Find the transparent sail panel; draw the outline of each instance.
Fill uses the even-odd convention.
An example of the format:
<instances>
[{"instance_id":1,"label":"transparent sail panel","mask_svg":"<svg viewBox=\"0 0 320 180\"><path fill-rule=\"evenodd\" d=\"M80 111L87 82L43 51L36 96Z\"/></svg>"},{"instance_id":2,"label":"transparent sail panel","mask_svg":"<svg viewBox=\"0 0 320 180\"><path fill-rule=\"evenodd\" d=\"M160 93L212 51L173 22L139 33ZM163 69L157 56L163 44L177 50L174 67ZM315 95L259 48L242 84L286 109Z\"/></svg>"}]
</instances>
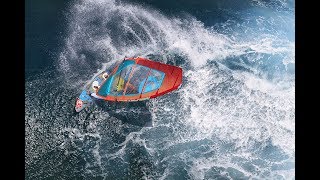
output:
<instances>
[{"instance_id":1,"label":"transparent sail panel","mask_svg":"<svg viewBox=\"0 0 320 180\"><path fill-rule=\"evenodd\" d=\"M161 85L165 74L159 71L153 70L152 69L148 77L141 83L140 84L138 91L140 93L145 93L153 91L159 89Z\"/></svg>"},{"instance_id":2,"label":"transparent sail panel","mask_svg":"<svg viewBox=\"0 0 320 180\"><path fill-rule=\"evenodd\" d=\"M117 96L121 96L125 95L128 96L132 96L150 92L158 89L161 87L165 74L162 72L143 66L134 64L130 64L125 67L121 70L115 74L109 79L106 82L99 90L99 95L106 96L106 95Z\"/></svg>"},{"instance_id":3,"label":"transparent sail panel","mask_svg":"<svg viewBox=\"0 0 320 180\"><path fill-rule=\"evenodd\" d=\"M135 95L150 92L156 90L161 86L163 79L165 75L163 72L158 71L142 66L138 65L133 69L133 73L129 82L128 85L125 95Z\"/></svg>"},{"instance_id":4,"label":"transparent sail panel","mask_svg":"<svg viewBox=\"0 0 320 180\"><path fill-rule=\"evenodd\" d=\"M139 93L138 89L142 81L147 78L148 74L150 70L151 69L143 66L137 65L136 65L133 71L132 77L131 77L129 82L127 88L125 95L134 95L139 94Z\"/></svg>"},{"instance_id":5,"label":"transparent sail panel","mask_svg":"<svg viewBox=\"0 0 320 180\"><path fill-rule=\"evenodd\" d=\"M125 86L128 81L130 74L132 70L132 66L134 65L128 65L128 66L121 70L121 71L114 75L112 83L110 89L110 95L117 96L123 95L123 94L125 87Z\"/></svg>"}]
</instances>

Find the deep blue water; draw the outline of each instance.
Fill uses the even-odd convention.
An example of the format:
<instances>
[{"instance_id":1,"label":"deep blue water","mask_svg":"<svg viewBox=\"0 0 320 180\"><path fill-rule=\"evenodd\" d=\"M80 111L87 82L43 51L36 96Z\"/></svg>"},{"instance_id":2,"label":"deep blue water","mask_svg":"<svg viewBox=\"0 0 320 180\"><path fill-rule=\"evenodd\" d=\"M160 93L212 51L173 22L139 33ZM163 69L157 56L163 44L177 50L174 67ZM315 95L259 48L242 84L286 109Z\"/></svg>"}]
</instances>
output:
<instances>
[{"instance_id":1,"label":"deep blue water","mask_svg":"<svg viewBox=\"0 0 320 180\"><path fill-rule=\"evenodd\" d=\"M63 40L66 30L65 28L67 24L64 13L67 9L68 2L59 0L55 1L45 0L33 0L29 1L25 1L25 65L25 69L26 77L28 78L38 73L40 73L53 66L55 60L58 52L63 45Z\"/></svg>"},{"instance_id":2,"label":"deep blue water","mask_svg":"<svg viewBox=\"0 0 320 180\"><path fill-rule=\"evenodd\" d=\"M294 1L274 0L265 1L257 0L243 0L239 1L223 0L200 1L182 0L159 1L151 0L114 1L110 0L68 1L31 0L26 2L25 26L26 64L25 116L26 144L25 149L26 179L295 179L295 97L295 28ZM183 84L178 90L166 95L146 102L129 103L115 103L99 102L78 114L73 111L76 98L87 81L97 72L108 67L126 56L142 56L169 64L177 65L183 68Z\"/></svg>"}]
</instances>

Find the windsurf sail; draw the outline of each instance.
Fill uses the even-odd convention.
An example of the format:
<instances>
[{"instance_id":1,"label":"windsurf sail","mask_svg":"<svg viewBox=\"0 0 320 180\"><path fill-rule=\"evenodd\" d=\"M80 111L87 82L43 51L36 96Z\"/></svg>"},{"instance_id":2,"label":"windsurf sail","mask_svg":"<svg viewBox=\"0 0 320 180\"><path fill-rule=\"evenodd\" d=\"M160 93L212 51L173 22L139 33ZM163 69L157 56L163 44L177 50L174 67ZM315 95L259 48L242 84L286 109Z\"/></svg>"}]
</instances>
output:
<instances>
[{"instance_id":1,"label":"windsurf sail","mask_svg":"<svg viewBox=\"0 0 320 180\"><path fill-rule=\"evenodd\" d=\"M182 81L182 69L179 67L162 63L139 57L134 58L125 58L122 63L117 66L110 75L108 79L102 83L96 95L105 100L110 101L137 101L144 100L157 97L163 95L176 89L181 85Z\"/></svg>"}]
</instances>

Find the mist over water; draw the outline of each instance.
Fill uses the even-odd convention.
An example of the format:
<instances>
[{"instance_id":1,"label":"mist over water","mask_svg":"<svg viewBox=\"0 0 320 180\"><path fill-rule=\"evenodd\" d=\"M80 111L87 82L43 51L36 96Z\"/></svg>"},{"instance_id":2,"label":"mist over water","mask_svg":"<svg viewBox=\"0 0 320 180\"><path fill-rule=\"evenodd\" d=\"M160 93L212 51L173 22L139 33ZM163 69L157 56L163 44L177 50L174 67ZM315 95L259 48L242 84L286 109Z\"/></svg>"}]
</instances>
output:
<instances>
[{"instance_id":1,"label":"mist over water","mask_svg":"<svg viewBox=\"0 0 320 180\"><path fill-rule=\"evenodd\" d=\"M123 1L101 0L71 1L66 16L67 24L63 47L56 53L55 68L37 75L32 79L26 81L26 179L43 179L53 177L57 179L226 179L295 179L295 166L295 88L294 1L243 1L241 6L228 2L217 1L206 6L208 17L198 16L197 5L195 12L182 8L184 12L168 13L159 4L133 3ZM125 57L142 56L158 61L183 67L183 84L178 90L150 101L133 104L100 103L82 111L78 115L73 111L75 99L85 84L93 75ZM154 127L145 127L144 123L151 121ZM191 3L186 1L185 8Z\"/></svg>"}]
</instances>

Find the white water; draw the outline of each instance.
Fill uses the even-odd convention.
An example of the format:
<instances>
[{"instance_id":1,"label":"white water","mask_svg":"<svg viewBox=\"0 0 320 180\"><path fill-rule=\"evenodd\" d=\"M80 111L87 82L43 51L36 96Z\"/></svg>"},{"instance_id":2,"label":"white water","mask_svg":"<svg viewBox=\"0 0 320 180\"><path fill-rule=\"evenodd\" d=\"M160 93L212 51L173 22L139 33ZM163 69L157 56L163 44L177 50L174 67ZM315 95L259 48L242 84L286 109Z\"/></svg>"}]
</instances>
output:
<instances>
[{"instance_id":1,"label":"white water","mask_svg":"<svg viewBox=\"0 0 320 180\"><path fill-rule=\"evenodd\" d=\"M209 27L205 27L201 22L192 17L168 17L155 10L140 6L101 0L79 1L71 7L69 19L69 33L66 39L65 47L59 58L60 71L65 75L65 83L71 84L71 88L81 88L84 84L95 73L126 56L146 56L150 54L159 55L164 62L173 61L174 57L179 56L187 62L182 65L184 71L183 76L183 85L176 91L171 94L152 100L148 105L154 124L154 128L146 128L127 134L122 132L123 125L116 124L105 128L104 121L111 121L106 113L95 108L89 124L90 136L98 137L96 144L92 149L94 163L88 163L87 167L97 166L102 170L101 174L107 175L109 170L103 167L106 161L120 157L124 162L127 155L126 151L129 141L142 146L150 156L155 166L165 163L167 167L157 171L152 175L147 175L148 168L143 170L146 179L155 178L164 179L175 173L176 160L182 161L188 165L184 168L192 179L204 179L215 168L221 168L217 173L232 180L234 176L229 174L237 170L246 178L277 178L290 179L294 178L294 167L290 164L294 163L295 146L295 121L294 76L286 71L281 71L282 75L274 79L268 80L258 65L269 60L264 58L264 54L281 56L280 60L282 65L294 64L294 43L285 38L281 39L277 35L257 32L257 37L246 40L241 36L222 34ZM104 136L109 130L117 134L125 134L125 140L116 146L120 147L115 153L101 147ZM257 65L247 67L251 72L230 69L223 63L229 58L240 59L244 56ZM60 126L57 137L64 132L73 132L74 136L69 137L80 139L89 134L67 126ZM264 152L270 146L275 148L276 156L284 153L285 157L276 157ZM84 121L85 113L78 117L80 121ZM248 66L239 61L237 62L244 67ZM259 19L264 22L269 19ZM60 145L62 149L67 147Z\"/></svg>"}]
</instances>

